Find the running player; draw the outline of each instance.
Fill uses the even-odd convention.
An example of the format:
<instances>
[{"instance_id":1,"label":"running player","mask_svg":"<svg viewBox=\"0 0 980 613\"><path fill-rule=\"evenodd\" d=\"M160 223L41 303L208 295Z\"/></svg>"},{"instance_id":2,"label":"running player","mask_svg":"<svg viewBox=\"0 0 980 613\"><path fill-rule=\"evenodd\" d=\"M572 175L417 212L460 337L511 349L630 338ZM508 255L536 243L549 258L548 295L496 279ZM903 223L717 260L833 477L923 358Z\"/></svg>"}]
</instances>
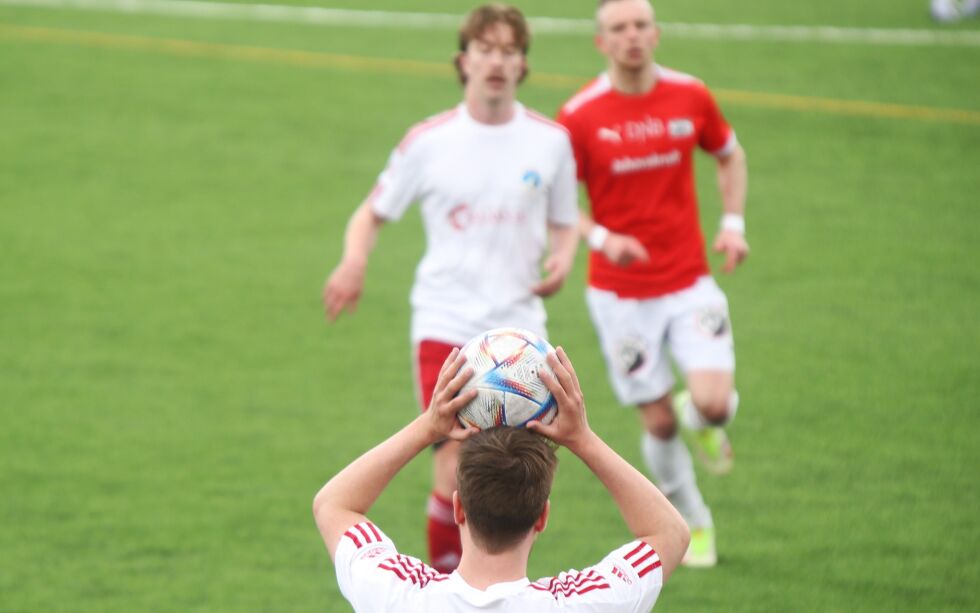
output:
<instances>
[{"instance_id":1,"label":"running player","mask_svg":"<svg viewBox=\"0 0 980 613\"><path fill-rule=\"evenodd\" d=\"M530 35L523 15L515 8L492 4L471 11L460 31L456 66L463 85L463 103L412 128L393 152L373 191L349 220L342 259L327 280L323 294L327 317L333 321L345 310L353 312L362 291L368 257L383 224L399 219L413 202L420 202L428 248L418 267L411 295L412 312L411 336L420 407L428 407L439 368L450 351L486 329L516 325L545 337L545 312L541 299L559 290L573 264L577 242L577 192L573 154L564 128L515 101L516 89L526 74ZM428 534L430 561L439 571L455 569L460 553L459 531L453 519L451 497L455 487L457 442L438 443L434 455L434 487L428 503ZM541 280L542 260L546 275Z\"/></svg>"},{"instance_id":2,"label":"running player","mask_svg":"<svg viewBox=\"0 0 980 613\"><path fill-rule=\"evenodd\" d=\"M621 403L638 406L645 427L642 454L653 477L692 527L692 543L684 564L711 567L717 562L713 519L696 483L690 452L678 436L676 412L707 467L714 472L728 472L732 462L731 446L721 426L732 420L739 402L734 386L734 349L726 297L709 274L695 191L693 153L698 147L715 157L724 212L713 248L725 254L724 272L731 272L748 254L743 213L747 186L746 156L706 86L695 78L657 65L652 57L660 35L649 0L604 0L598 4L596 45L607 60L607 70L564 104L558 119L569 130L578 164L578 175L587 187L593 217L582 214L579 227L590 248L587 302L598 334L614 389ZM671 399L674 382L670 356L683 374L689 391Z\"/></svg>"}]
</instances>

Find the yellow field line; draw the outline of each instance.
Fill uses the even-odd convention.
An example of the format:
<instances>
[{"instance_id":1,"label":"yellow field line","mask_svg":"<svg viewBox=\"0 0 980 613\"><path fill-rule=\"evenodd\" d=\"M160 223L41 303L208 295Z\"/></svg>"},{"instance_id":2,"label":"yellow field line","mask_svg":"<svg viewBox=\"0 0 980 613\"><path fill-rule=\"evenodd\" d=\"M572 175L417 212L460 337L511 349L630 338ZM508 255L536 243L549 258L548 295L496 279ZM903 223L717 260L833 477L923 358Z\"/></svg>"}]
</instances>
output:
<instances>
[{"instance_id":1,"label":"yellow field line","mask_svg":"<svg viewBox=\"0 0 980 613\"><path fill-rule=\"evenodd\" d=\"M0 39L143 51L180 56L217 58L270 63L307 67L446 78L455 77L449 64L392 58L376 58L338 54L170 39L59 29L6 25L0 24ZM969 110L915 106L722 89L712 89L723 103L756 108L818 112L855 116L919 120L980 126L980 112ZM582 85L588 78L565 75L534 72L529 83L533 85L572 90Z\"/></svg>"}]
</instances>

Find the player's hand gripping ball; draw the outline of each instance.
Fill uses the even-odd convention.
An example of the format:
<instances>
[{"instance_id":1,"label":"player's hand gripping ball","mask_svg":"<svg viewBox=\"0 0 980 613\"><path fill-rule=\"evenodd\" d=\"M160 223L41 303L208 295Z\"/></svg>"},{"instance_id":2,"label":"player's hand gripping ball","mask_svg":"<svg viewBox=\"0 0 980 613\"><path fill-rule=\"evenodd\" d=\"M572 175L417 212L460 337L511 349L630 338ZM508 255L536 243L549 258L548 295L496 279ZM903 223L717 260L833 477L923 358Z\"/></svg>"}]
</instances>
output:
<instances>
[{"instance_id":1,"label":"player's hand gripping ball","mask_svg":"<svg viewBox=\"0 0 980 613\"><path fill-rule=\"evenodd\" d=\"M557 413L556 400L537 374L543 370L553 376L553 371L546 361L546 355L554 350L548 342L530 331L517 328L499 328L485 332L470 340L460 351L466 356L466 366L473 369L474 374L459 393L476 388L478 396L459 412L458 419L463 425L483 429L504 425L523 427L529 421L538 420L545 424L552 423Z\"/></svg>"}]
</instances>

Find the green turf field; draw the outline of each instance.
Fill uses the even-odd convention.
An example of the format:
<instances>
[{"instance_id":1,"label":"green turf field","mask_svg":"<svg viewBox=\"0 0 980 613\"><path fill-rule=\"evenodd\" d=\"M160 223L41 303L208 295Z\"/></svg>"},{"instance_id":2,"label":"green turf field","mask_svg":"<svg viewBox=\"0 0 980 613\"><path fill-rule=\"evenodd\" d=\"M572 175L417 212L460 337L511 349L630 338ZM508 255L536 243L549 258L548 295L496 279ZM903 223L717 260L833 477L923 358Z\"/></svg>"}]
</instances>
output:
<instances>
[{"instance_id":1,"label":"green turf field","mask_svg":"<svg viewBox=\"0 0 980 613\"><path fill-rule=\"evenodd\" d=\"M409 363L407 294L423 242L417 214L384 230L374 255L357 315L328 327L319 304L321 284L339 256L343 226L408 125L457 102L460 92L447 66L455 44L452 30L318 26L0 5L0 611L345 611L329 562L310 515L311 496L334 471L415 415ZM980 246L980 46L697 40L665 32L658 58L663 64L696 74L714 88L750 159L748 235L754 254L735 276L720 279L733 307L742 405L731 431L737 454L736 470L726 478L700 477L719 530L720 566L708 572L678 570L658 604L671 611L969 611L980 599L977 429L980 425ZM531 578L595 562L629 535L595 479L563 452L550 524L531 559ZM940 30L926 15L926 0L803 3L664 0L657 5L664 22L820 25ZM574 358L590 404L592 426L631 461L639 463L638 422L613 399L584 305L582 260L564 291L549 302L551 338ZM586 35L541 35L532 46L532 74L520 98L549 115L602 65ZM429 462L421 457L398 478L371 515L409 554L422 555ZM333 7L460 13L470 4L440 1L346 0ZM589 18L594 3L522 2L529 15ZM704 222L713 229L720 211L710 164L702 159L700 182ZM980 19L942 29L976 35Z\"/></svg>"}]
</instances>

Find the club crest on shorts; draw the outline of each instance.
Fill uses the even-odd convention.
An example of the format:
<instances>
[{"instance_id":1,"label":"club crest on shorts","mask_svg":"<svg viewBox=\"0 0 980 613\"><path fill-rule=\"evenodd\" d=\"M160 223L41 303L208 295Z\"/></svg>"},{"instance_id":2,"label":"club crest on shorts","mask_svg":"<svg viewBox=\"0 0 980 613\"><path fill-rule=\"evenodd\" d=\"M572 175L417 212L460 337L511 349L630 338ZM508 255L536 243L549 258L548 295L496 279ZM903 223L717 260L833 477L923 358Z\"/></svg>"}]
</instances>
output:
<instances>
[{"instance_id":1,"label":"club crest on shorts","mask_svg":"<svg viewBox=\"0 0 980 613\"><path fill-rule=\"evenodd\" d=\"M620 370L627 375L631 375L638 371L647 361L647 353L646 348L641 338L637 337L624 337L616 343L614 359L616 360Z\"/></svg>"},{"instance_id":2,"label":"club crest on shorts","mask_svg":"<svg viewBox=\"0 0 980 613\"><path fill-rule=\"evenodd\" d=\"M716 338L722 337L729 332L730 326L727 313L722 308L713 307L701 311L697 316L697 323L699 330L709 336Z\"/></svg>"}]
</instances>

